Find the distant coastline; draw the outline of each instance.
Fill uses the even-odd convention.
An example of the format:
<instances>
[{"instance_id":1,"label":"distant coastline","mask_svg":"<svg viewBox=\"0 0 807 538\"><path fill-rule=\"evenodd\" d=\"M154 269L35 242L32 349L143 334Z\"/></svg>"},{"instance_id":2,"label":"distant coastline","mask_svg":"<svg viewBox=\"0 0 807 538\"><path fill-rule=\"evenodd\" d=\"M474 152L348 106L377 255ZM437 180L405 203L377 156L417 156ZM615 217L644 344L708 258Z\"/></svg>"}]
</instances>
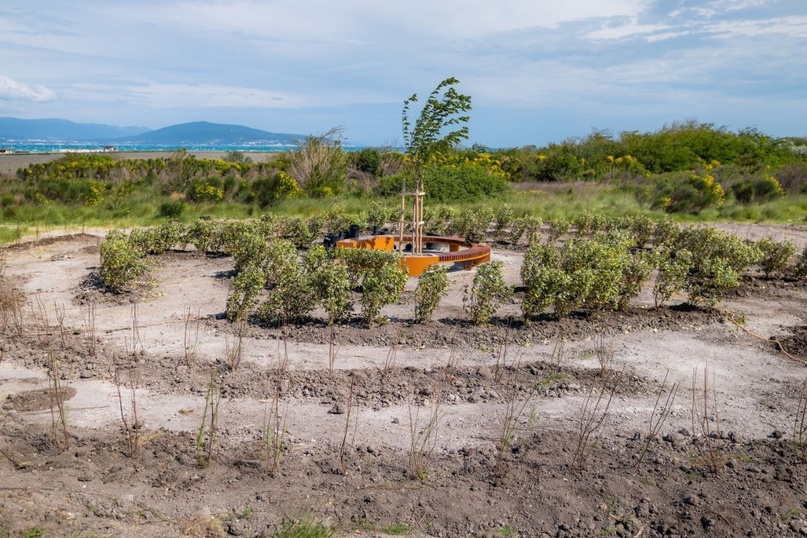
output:
<instances>
[{"instance_id":1,"label":"distant coastline","mask_svg":"<svg viewBox=\"0 0 807 538\"><path fill-rule=\"evenodd\" d=\"M46 163L72 153L66 152L42 152L16 153L0 153L0 175L15 175L18 169L27 167L32 164ZM117 160L129 159L170 158L175 155L177 150L125 150L104 152L98 149L97 153L110 156ZM222 159L232 151L242 151L229 149L225 151L212 149L200 150L194 150L188 149L187 152L201 159ZM243 151L255 163L266 162L276 157L285 150L259 151Z\"/></svg>"}]
</instances>

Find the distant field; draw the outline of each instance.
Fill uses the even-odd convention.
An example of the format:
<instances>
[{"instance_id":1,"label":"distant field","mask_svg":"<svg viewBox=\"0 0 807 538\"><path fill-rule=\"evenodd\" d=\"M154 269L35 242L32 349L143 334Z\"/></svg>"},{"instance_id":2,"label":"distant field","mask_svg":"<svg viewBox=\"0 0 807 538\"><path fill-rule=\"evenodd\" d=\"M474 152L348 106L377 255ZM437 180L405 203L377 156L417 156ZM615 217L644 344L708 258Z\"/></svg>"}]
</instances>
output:
<instances>
[{"instance_id":1,"label":"distant field","mask_svg":"<svg viewBox=\"0 0 807 538\"><path fill-rule=\"evenodd\" d=\"M19 168L23 168L33 164L46 163L64 156L68 153L54 153L44 154L33 153L29 154L0 154L0 175L14 175ZM130 159L169 158L176 153L172 151L155 151L151 152L122 152L104 153L116 159ZM228 154L223 151L189 151L187 152L199 158L210 159L220 159ZM255 162L265 162L276 156L278 152L250 152L246 155Z\"/></svg>"}]
</instances>

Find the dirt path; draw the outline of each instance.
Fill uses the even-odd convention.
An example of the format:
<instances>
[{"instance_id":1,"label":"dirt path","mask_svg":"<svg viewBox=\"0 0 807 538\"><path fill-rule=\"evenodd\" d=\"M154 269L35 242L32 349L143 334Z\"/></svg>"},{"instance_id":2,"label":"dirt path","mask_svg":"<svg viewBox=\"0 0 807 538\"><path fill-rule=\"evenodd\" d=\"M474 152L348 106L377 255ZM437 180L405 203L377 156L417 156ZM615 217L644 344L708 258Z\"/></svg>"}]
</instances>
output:
<instances>
[{"instance_id":1,"label":"dirt path","mask_svg":"<svg viewBox=\"0 0 807 538\"><path fill-rule=\"evenodd\" d=\"M156 283L136 300L102 294L91 279L99 264L97 235L81 234L8 249L2 287L22 290L26 299L18 322L5 311L0 360L0 528L12 535L37 527L52 533L127 536L269 534L282 518L309 514L337 525L340 533L376 535L397 530L440 536L736 535L739 531L781 536L807 534L807 473L792 440L806 368L735 326L725 314L675 308L675 303L656 310L646 291L626 314L505 326L520 315L518 299L500 311L501 323L481 330L460 323L462 288L472 280L473 272L451 272L451 289L430 325L411 325L413 279L401 303L384 309L392 321L382 328L340 327L333 371L329 368L326 327L315 321L284 334L278 329L251 327L241 340L241 365L233 372L224 367L239 341L232 326L222 318L233 260L177 251L160 257L152 275ZM751 281L720 307L746 319L745 327L763 337L792 338L795 353L803 353L807 288L802 283ZM201 423L212 368L222 392L215 463L199 468L194 437ZM70 450L54 447L47 368L50 356L58 357L66 398ZM271 382L283 362L280 404L284 445L274 477L267 474L265 434L272 402ZM585 461L574 466L583 409L602 414L607 398L598 401L606 374L619 381L602 424L583 445ZM129 458L121 427L121 409L131 419L132 391L114 384L116 361L123 380L136 379L139 455ZM663 382L665 396L676 382L679 391L642 467L636 467ZM420 481L408 476L412 439L418 440L433 411L440 419ZM516 418L512 446L500 462L496 450L503 420L528 395L532 400ZM517 285L521 253L496 251L494 258L505 262L507 281ZM807 231L796 226L746 231L805 242ZM708 400L691 397L702 390L704 373L708 376ZM347 449L340 454L348 419ZM604 352L610 368L601 369Z\"/></svg>"}]
</instances>

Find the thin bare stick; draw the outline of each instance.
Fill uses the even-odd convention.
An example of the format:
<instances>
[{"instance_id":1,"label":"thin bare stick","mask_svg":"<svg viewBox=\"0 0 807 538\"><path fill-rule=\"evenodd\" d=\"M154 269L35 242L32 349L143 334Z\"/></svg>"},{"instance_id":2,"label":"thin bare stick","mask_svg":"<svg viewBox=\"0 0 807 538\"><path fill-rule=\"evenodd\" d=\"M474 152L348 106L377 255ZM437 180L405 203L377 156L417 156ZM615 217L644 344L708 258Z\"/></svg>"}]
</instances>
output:
<instances>
[{"instance_id":1,"label":"thin bare stick","mask_svg":"<svg viewBox=\"0 0 807 538\"><path fill-rule=\"evenodd\" d=\"M595 339L594 353L600 366L602 376L604 377L612 371L614 358L615 355L612 342L606 343L604 334L599 332Z\"/></svg>"},{"instance_id":2,"label":"thin bare stick","mask_svg":"<svg viewBox=\"0 0 807 538\"><path fill-rule=\"evenodd\" d=\"M130 361L128 365L123 365L127 371L130 393L129 397L130 403L130 408L127 414L123 402L123 390L125 383L122 378L122 371L120 363L117 356L113 357L115 383L119 401L119 407L123 433L125 437L127 452L128 457L135 457L137 454L141 445L141 437L142 426L138 420L137 387L139 383L139 369L135 361Z\"/></svg>"},{"instance_id":3,"label":"thin bare stick","mask_svg":"<svg viewBox=\"0 0 807 538\"><path fill-rule=\"evenodd\" d=\"M328 330L328 354L329 376L332 380L333 377L336 359L340 347L336 340L336 331L335 324L330 324Z\"/></svg>"},{"instance_id":4,"label":"thin bare stick","mask_svg":"<svg viewBox=\"0 0 807 538\"><path fill-rule=\"evenodd\" d=\"M267 390L271 393L265 404L262 436L263 446L265 455L264 462L266 473L273 477L279 472L283 451L286 445L286 429L287 403L281 411L280 399L282 378L280 373L281 369L277 368L275 377L268 384Z\"/></svg>"},{"instance_id":5,"label":"thin bare stick","mask_svg":"<svg viewBox=\"0 0 807 538\"><path fill-rule=\"evenodd\" d=\"M95 320L96 308L94 303L87 305L87 309L86 314L83 307L81 307L82 319L84 324L85 340L90 356L95 357L96 355L96 344L97 340L96 333L96 324Z\"/></svg>"},{"instance_id":6,"label":"thin bare stick","mask_svg":"<svg viewBox=\"0 0 807 538\"><path fill-rule=\"evenodd\" d=\"M246 319L240 318L236 323L236 328L235 341L232 347L230 346L228 337L225 333L225 353L228 366L231 371L235 371L240 364L242 356L243 342L243 338L246 331Z\"/></svg>"},{"instance_id":7,"label":"thin bare stick","mask_svg":"<svg viewBox=\"0 0 807 538\"><path fill-rule=\"evenodd\" d=\"M62 349L66 349L66 335L64 322L65 316L65 308L63 304L61 305L57 304L54 300L54 308L56 320L59 330L62 348Z\"/></svg>"},{"instance_id":8,"label":"thin bare stick","mask_svg":"<svg viewBox=\"0 0 807 538\"><path fill-rule=\"evenodd\" d=\"M512 320L509 320L503 337L497 342L496 357L496 361L494 369L494 379L497 383L501 381L507 366L507 358L510 340L510 325Z\"/></svg>"},{"instance_id":9,"label":"thin bare stick","mask_svg":"<svg viewBox=\"0 0 807 538\"><path fill-rule=\"evenodd\" d=\"M213 451L216 440L218 424L219 411L219 407L221 396L220 388L215 377L215 370L211 370L209 383L205 399L205 405L195 440L196 442L197 462L199 466L203 468L208 466L213 460Z\"/></svg>"},{"instance_id":10,"label":"thin bare stick","mask_svg":"<svg viewBox=\"0 0 807 538\"><path fill-rule=\"evenodd\" d=\"M65 396L66 388L62 383L58 360L52 350L48 350L48 356L49 366L50 404L52 424L51 432L54 443L60 450L66 450L69 446L70 441L67 422L67 417L65 405Z\"/></svg>"},{"instance_id":11,"label":"thin bare stick","mask_svg":"<svg viewBox=\"0 0 807 538\"><path fill-rule=\"evenodd\" d=\"M496 447L496 461L494 465L494 475L498 478L504 478L509 470L507 459L507 455L511 450L515 441L516 429L527 406L533 401L539 385L535 384L529 391L526 397L520 400L518 398L518 392L514 391L511 397L507 399L503 417L499 426L498 437ZM533 420L529 420L529 427L533 426ZM533 416L535 411L533 407Z\"/></svg>"},{"instance_id":12,"label":"thin bare stick","mask_svg":"<svg viewBox=\"0 0 807 538\"><path fill-rule=\"evenodd\" d=\"M695 445L697 451L701 459L712 473L718 474L722 471L723 457L713 438L713 431L710 422L710 414L714 416L717 423L714 432L719 437L719 413L717 409L717 399L713 381L712 387L709 386L708 365L704 370L703 386L700 391L697 387L697 368L693 369L692 396L692 412L693 434L699 433L700 437ZM710 389L713 393L713 402L710 410Z\"/></svg>"},{"instance_id":13,"label":"thin bare stick","mask_svg":"<svg viewBox=\"0 0 807 538\"><path fill-rule=\"evenodd\" d=\"M788 353L784 348L781 342L777 339L772 337L770 338L766 338L758 334L757 334L743 326L740 321L736 320L731 314L730 312L725 312L729 320L736 324L735 325L746 333L755 338L765 342L771 342L775 344L778 351L779 351L788 359L802 364L807 366L807 360Z\"/></svg>"},{"instance_id":14,"label":"thin bare stick","mask_svg":"<svg viewBox=\"0 0 807 538\"><path fill-rule=\"evenodd\" d=\"M340 446L340 466L342 475L346 475L347 467L347 457L346 450L352 412L354 405L354 392L356 376L351 374L351 379L348 396L346 407L346 418L343 436ZM355 432L359 418L356 418L354 426L354 439L355 437Z\"/></svg>"},{"instance_id":15,"label":"thin bare stick","mask_svg":"<svg viewBox=\"0 0 807 538\"><path fill-rule=\"evenodd\" d=\"M195 357L199 337L200 319L200 311L197 309L196 317L192 317L190 305L186 309L184 321L184 335L183 339L185 359L188 367L192 368Z\"/></svg>"},{"instance_id":16,"label":"thin bare stick","mask_svg":"<svg viewBox=\"0 0 807 538\"><path fill-rule=\"evenodd\" d=\"M279 380L284 375L288 368L289 362L289 351L288 347L289 333L289 329L287 325L283 323L281 330L282 340L278 342L278 356L277 375Z\"/></svg>"},{"instance_id":17,"label":"thin bare stick","mask_svg":"<svg viewBox=\"0 0 807 538\"><path fill-rule=\"evenodd\" d=\"M650 445L657 436L670 414L679 386L678 382L673 383L667 395L663 406L660 413L656 416L669 373L668 369L657 394L657 398L649 421L648 431L642 451L634 467L638 468L644 459L649 449Z\"/></svg>"},{"instance_id":18,"label":"thin bare stick","mask_svg":"<svg viewBox=\"0 0 807 538\"><path fill-rule=\"evenodd\" d=\"M410 477L425 481L428 477L427 463L436 445L439 423L442 417L440 395L436 394L432 402L429 415L424 426L421 428L419 419L420 411L420 406L415 405L415 410L413 414L413 401L409 400L409 423L410 435L409 458Z\"/></svg>"},{"instance_id":19,"label":"thin bare stick","mask_svg":"<svg viewBox=\"0 0 807 538\"><path fill-rule=\"evenodd\" d=\"M561 334L556 341L553 347L550 364L550 376L554 377L559 374L563 366L565 355L565 337Z\"/></svg>"},{"instance_id":20,"label":"thin bare stick","mask_svg":"<svg viewBox=\"0 0 807 538\"><path fill-rule=\"evenodd\" d=\"M460 354L457 351L457 340L456 336L457 332L457 328L455 328L450 337L450 348L445 370L445 377L447 381L452 382L459 367L461 358Z\"/></svg>"},{"instance_id":21,"label":"thin bare stick","mask_svg":"<svg viewBox=\"0 0 807 538\"><path fill-rule=\"evenodd\" d=\"M578 425L577 442L570 467L571 472L581 472L585 467L585 461L590 437L599 430L607 418L612 400L616 390L616 383L609 388L606 381L606 375L597 393L596 399L593 399L594 387L588 392L582 408Z\"/></svg>"},{"instance_id":22,"label":"thin bare stick","mask_svg":"<svg viewBox=\"0 0 807 538\"><path fill-rule=\"evenodd\" d=\"M399 327L396 336L395 340L388 351L385 360L383 368L381 372L382 382L386 377L394 366L397 354L397 351L401 340L402 328L403 327Z\"/></svg>"},{"instance_id":23,"label":"thin bare stick","mask_svg":"<svg viewBox=\"0 0 807 538\"><path fill-rule=\"evenodd\" d=\"M133 303L131 310L131 346L132 344L131 353L134 358L137 354L137 347L140 346L141 353L144 349L140 339L138 305L137 303Z\"/></svg>"}]
</instances>

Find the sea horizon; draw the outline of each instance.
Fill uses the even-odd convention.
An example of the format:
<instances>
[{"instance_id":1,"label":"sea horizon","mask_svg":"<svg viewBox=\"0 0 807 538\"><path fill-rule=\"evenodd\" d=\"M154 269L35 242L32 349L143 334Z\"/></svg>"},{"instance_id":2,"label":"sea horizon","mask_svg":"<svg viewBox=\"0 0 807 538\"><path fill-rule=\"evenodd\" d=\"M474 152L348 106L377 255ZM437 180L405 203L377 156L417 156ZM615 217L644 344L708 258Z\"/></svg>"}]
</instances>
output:
<instances>
[{"instance_id":1,"label":"sea horizon","mask_svg":"<svg viewBox=\"0 0 807 538\"><path fill-rule=\"evenodd\" d=\"M93 142L67 142L61 143L49 141L8 142L0 142L0 149L6 153L17 154L53 154L86 153L137 152L160 152L185 150L195 152L226 152L261 153L285 152L297 149L298 145L290 144L255 143L243 144L189 144L185 145L179 144L162 145L154 144L101 144ZM343 145L345 151L359 151L371 146ZM401 148L389 148L397 151Z\"/></svg>"}]
</instances>

